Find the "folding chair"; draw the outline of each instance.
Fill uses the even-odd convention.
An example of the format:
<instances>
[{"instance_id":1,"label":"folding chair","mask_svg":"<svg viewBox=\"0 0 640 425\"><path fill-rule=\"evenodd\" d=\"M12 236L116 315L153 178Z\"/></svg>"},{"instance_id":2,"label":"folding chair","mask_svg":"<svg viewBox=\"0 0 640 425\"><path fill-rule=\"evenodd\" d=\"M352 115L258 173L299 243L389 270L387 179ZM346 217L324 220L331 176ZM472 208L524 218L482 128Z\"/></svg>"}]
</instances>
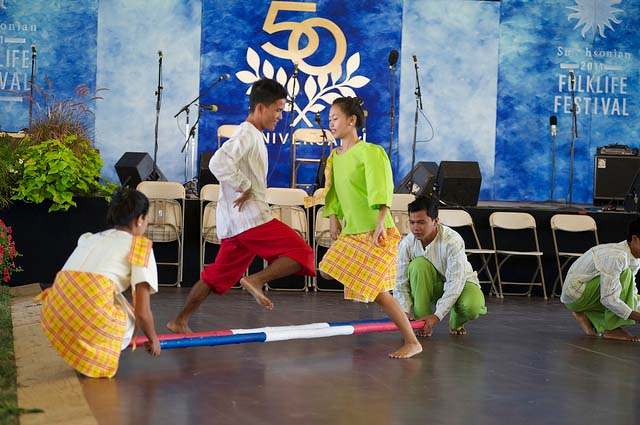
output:
<instances>
[{"instance_id":1,"label":"folding chair","mask_svg":"<svg viewBox=\"0 0 640 425\"><path fill-rule=\"evenodd\" d=\"M410 233L409 223L408 204L415 200L415 195L411 194L405 194L393 193L392 202L390 212L395 223L401 235L405 236Z\"/></svg>"},{"instance_id":2,"label":"folding chair","mask_svg":"<svg viewBox=\"0 0 640 425\"><path fill-rule=\"evenodd\" d=\"M313 241L314 259L314 264L317 268L319 261L319 249L322 248L328 249L332 245L333 241L330 235L330 219L323 217L324 207L324 202L322 202L319 207L314 206L315 212ZM326 287L320 287L317 276L313 278L312 283L314 290L319 291L329 291L342 292L344 288ZM319 188L314 193L314 198L318 194L324 192L326 188Z\"/></svg>"},{"instance_id":3,"label":"folding chair","mask_svg":"<svg viewBox=\"0 0 640 425\"><path fill-rule=\"evenodd\" d=\"M216 232L216 210L219 194L220 186L216 184L207 184L201 189L200 196L200 271L201 273L206 265L205 260L206 244L212 244L219 245L220 241Z\"/></svg>"},{"instance_id":4,"label":"folding chair","mask_svg":"<svg viewBox=\"0 0 640 425\"><path fill-rule=\"evenodd\" d=\"M219 126L217 131L218 143L218 147L219 149L222 143L223 143L223 139L227 139L231 137L237 129L238 125L224 124Z\"/></svg>"},{"instance_id":5,"label":"folding chair","mask_svg":"<svg viewBox=\"0 0 640 425\"><path fill-rule=\"evenodd\" d=\"M162 285L169 286L180 286L182 280L183 270L184 214L184 204L186 195L184 186L177 182L143 181L137 186L137 190L145 194L149 199L148 225L145 235L155 243L177 243L177 262L157 262L158 265L177 266L177 279L175 283Z\"/></svg>"},{"instance_id":6,"label":"folding chair","mask_svg":"<svg viewBox=\"0 0 640 425\"><path fill-rule=\"evenodd\" d=\"M541 258L543 254L540 250L535 219L531 214L515 212L493 212L489 218L492 240L495 256L496 268L501 298L506 294L503 291L503 285L529 285L528 291L524 293L508 293L505 295L523 295L530 296L532 291L532 286L542 286L545 301L547 297L542 264ZM501 270L506 261L514 257L535 258L537 266L534 274L530 282L503 281ZM521 237L522 233L532 233L534 245L533 247L529 241L532 239ZM536 282L539 273L541 282ZM521 247L528 244L528 250ZM499 262L499 257L504 257ZM519 237L515 238L515 232Z\"/></svg>"},{"instance_id":7,"label":"folding chair","mask_svg":"<svg viewBox=\"0 0 640 425\"><path fill-rule=\"evenodd\" d=\"M593 239L595 245L599 244L597 225L594 219L588 215L566 214L556 214L551 217L550 223L551 227L558 270L558 276L555 280L551 296L556 296L556 288L559 281L561 289L563 285L563 274L565 269L571 262L579 257L590 248L594 245L589 244L585 245L588 240L587 238L580 238L582 243L580 243L581 249L576 248L575 244L569 248L568 246L561 251L559 241L564 232L581 233L586 237L586 233L592 233ZM567 249L573 249L569 252Z\"/></svg>"},{"instance_id":8,"label":"folding chair","mask_svg":"<svg viewBox=\"0 0 640 425\"><path fill-rule=\"evenodd\" d=\"M327 129L324 133L327 138L326 142L323 137L323 133L321 129L309 128L301 128L294 131L291 144L292 154L292 179L291 188L309 188L315 186L315 181L310 183L300 183L298 180L298 172L300 167L305 164L317 164L320 166L322 154L322 150L324 150L325 158L329 156L334 138ZM298 146L302 144L312 144L319 147L314 153L313 157L299 157ZM304 155L310 156L311 154L308 149L304 149ZM323 146L324 143L328 146Z\"/></svg>"},{"instance_id":9,"label":"folding chair","mask_svg":"<svg viewBox=\"0 0 640 425\"><path fill-rule=\"evenodd\" d=\"M470 228L473 238L469 241L465 240L465 252L469 258L474 255L478 255L482 262L482 267L476 272L480 277L483 271L489 280L481 280L480 283L491 283L490 295L493 294L497 297L501 297L495 286L495 279L490 269L490 259L495 253L493 249L487 249L482 247L471 215L466 210L460 210L444 209L439 211L439 218L441 223L455 229L460 228ZM476 248L469 248L473 246Z\"/></svg>"},{"instance_id":10,"label":"folding chair","mask_svg":"<svg viewBox=\"0 0 640 425\"><path fill-rule=\"evenodd\" d=\"M305 242L309 243L308 211L304 207L304 200L308 195L304 190L292 188L267 188L266 199L270 205L272 216L277 219L288 225L300 235ZM308 277L304 278L304 287L292 289L276 288L267 284L268 289L277 290L296 290L307 291L309 282Z\"/></svg>"}]
</instances>

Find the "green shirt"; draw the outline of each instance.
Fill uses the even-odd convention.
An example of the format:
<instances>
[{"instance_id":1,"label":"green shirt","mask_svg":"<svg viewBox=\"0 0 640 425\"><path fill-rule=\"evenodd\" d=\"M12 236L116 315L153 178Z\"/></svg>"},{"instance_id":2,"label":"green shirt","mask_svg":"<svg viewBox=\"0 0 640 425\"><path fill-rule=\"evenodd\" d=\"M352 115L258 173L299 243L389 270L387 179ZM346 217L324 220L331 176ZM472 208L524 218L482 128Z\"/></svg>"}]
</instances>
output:
<instances>
[{"instance_id":1,"label":"green shirt","mask_svg":"<svg viewBox=\"0 0 640 425\"><path fill-rule=\"evenodd\" d=\"M361 141L341 155L335 149L332 153L332 184L326 196L324 214L325 218L335 214L340 220L344 220L345 225L341 233L348 234L354 234L370 232L375 230L380 206L385 205L390 207L393 193L393 185L392 172L389 160L383 148L377 145ZM391 215L388 211L384 223L384 228L390 228L395 226Z\"/></svg>"}]
</instances>

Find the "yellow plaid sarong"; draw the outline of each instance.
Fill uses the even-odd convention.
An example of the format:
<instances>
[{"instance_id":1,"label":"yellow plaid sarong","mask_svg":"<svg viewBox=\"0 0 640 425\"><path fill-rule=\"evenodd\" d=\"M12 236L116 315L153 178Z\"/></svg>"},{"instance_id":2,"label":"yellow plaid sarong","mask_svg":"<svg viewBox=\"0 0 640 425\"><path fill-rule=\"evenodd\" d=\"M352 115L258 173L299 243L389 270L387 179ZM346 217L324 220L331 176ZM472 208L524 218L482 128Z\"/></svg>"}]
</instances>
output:
<instances>
[{"instance_id":1,"label":"yellow plaid sarong","mask_svg":"<svg viewBox=\"0 0 640 425\"><path fill-rule=\"evenodd\" d=\"M378 247L373 244L373 232L357 234L340 234L335 242L331 246L320 263L318 269L333 277L344 285L344 298L364 302L371 302L382 292L391 290L395 287L396 277L398 245L401 237L396 227L386 228L386 242L383 247Z\"/></svg>"},{"instance_id":2,"label":"yellow plaid sarong","mask_svg":"<svg viewBox=\"0 0 640 425\"><path fill-rule=\"evenodd\" d=\"M41 322L44 332L63 360L79 372L90 377L114 377L118 367L121 345L126 329L127 320L125 310L113 301L117 290L116 284L101 274L75 271L62 271L57 274L53 287L41 294L43 301L41 313Z\"/></svg>"}]
</instances>

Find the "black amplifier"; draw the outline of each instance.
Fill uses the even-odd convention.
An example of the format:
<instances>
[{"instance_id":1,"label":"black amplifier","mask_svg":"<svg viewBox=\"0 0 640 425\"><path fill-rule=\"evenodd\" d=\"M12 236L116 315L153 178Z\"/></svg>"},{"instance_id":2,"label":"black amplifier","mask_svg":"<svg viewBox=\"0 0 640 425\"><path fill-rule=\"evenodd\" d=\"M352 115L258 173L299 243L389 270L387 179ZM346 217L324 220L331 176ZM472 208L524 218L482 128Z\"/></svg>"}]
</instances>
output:
<instances>
[{"instance_id":1,"label":"black amplifier","mask_svg":"<svg viewBox=\"0 0 640 425\"><path fill-rule=\"evenodd\" d=\"M638 156L638 148L631 148L625 145L617 144L612 144L610 145L602 146L597 148L597 154L600 155L626 156Z\"/></svg>"}]
</instances>

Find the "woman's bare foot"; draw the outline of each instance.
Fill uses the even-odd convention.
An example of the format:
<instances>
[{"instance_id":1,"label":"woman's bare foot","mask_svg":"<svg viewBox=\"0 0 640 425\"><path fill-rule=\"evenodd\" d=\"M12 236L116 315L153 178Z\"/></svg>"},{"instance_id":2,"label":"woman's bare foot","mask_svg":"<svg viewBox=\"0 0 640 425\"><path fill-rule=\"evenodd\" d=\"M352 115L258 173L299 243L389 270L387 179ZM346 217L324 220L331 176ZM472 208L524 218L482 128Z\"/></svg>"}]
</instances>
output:
<instances>
[{"instance_id":1,"label":"woman's bare foot","mask_svg":"<svg viewBox=\"0 0 640 425\"><path fill-rule=\"evenodd\" d=\"M241 286L251 294L254 298L258 304L269 310L273 309L274 306L271 300L264 294L262 289L262 285L251 282L249 277L245 277L240 280Z\"/></svg>"},{"instance_id":2,"label":"woman's bare foot","mask_svg":"<svg viewBox=\"0 0 640 425\"><path fill-rule=\"evenodd\" d=\"M640 341L640 337L631 334L621 328L617 328L617 329L605 331L602 335L603 338L608 339L627 341L638 342Z\"/></svg>"},{"instance_id":3,"label":"woman's bare foot","mask_svg":"<svg viewBox=\"0 0 640 425\"><path fill-rule=\"evenodd\" d=\"M578 312L572 312L572 315L586 335L591 336L596 336L597 334L592 324L588 318L584 313Z\"/></svg>"},{"instance_id":4,"label":"woman's bare foot","mask_svg":"<svg viewBox=\"0 0 640 425\"><path fill-rule=\"evenodd\" d=\"M462 327L456 330L457 329L450 329L449 331L450 335L466 335L466 331L463 325Z\"/></svg>"},{"instance_id":5,"label":"woman's bare foot","mask_svg":"<svg viewBox=\"0 0 640 425\"><path fill-rule=\"evenodd\" d=\"M402 347L394 352L389 354L390 358L400 359L412 357L422 352L422 344L415 342L417 343L405 343Z\"/></svg>"},{"instance_id":6,"label":"woman's bare foot","mask_svg":"<svg viewBox=\"0 0 640 425\"><path fill-rule=\"evenodd\" d=\"M193 332L186 323L181 323L176 320L172 320L168 322L166 326L171 332L179 334L188 334L193 333Z\"/></svg>"}]
</instances>

